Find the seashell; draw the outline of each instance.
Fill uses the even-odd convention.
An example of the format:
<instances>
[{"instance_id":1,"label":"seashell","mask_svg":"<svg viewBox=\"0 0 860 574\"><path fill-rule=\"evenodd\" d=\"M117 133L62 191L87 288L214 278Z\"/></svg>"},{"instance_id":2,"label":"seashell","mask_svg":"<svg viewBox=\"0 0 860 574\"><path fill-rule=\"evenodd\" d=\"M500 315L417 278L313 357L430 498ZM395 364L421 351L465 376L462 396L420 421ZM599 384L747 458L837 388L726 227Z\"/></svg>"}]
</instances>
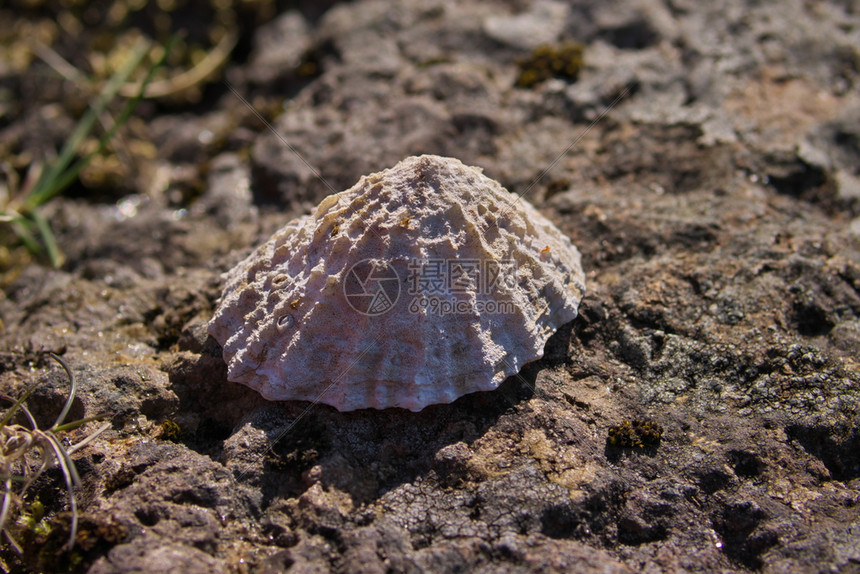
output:
<instances>
[{"instance_id":1,"label":"seashell","mask_svg":"<svg viewBox=\"0 0 860 574\"><path fill-rule=\"evenodd\" d=\"M558 327L574 319L585 289L579 251L546 217L475 168L466 166L456 159L427 155L405 159L392 168L362 178L352 188L324 199L312 213L290 222L228 273L218 308L207 329L222 346L230 381L246 384L271 400L306 400L323 402L341 410L398 407L418 411L429 405L449 403L468 393L493 390L527 363L541 357L545 343Z\"/></svg>"}]
</instances>

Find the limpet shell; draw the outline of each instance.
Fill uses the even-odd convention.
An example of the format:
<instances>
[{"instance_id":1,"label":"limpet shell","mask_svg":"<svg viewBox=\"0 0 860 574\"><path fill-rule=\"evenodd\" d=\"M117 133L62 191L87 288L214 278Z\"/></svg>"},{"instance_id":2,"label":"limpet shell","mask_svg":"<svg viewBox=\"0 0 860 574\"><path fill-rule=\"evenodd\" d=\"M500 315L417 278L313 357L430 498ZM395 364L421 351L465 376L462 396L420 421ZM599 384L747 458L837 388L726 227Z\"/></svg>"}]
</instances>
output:
<instances>
[{"instance_id":1,"label":"limpet shell","mask_svg":"<svg viewBox=\"0 0 860 574\"><path fill-rule=\"evenodd\" d=\"M449 403L468 393L493 390L525 364L541 357L546 341L558 327L574 319L585 289L579 252L556 227L523 199L518 199L476 168L466 166L456 159L427 155L407 158L388 170L362 177L351 189L326 197L312 213L292 221L225 275L225 288L208 331L222 346L229 380L247 385L271 400L306 400L323 402L341 410L398 407L418 411L432 404Z\"/></svg>"}]
</instances>

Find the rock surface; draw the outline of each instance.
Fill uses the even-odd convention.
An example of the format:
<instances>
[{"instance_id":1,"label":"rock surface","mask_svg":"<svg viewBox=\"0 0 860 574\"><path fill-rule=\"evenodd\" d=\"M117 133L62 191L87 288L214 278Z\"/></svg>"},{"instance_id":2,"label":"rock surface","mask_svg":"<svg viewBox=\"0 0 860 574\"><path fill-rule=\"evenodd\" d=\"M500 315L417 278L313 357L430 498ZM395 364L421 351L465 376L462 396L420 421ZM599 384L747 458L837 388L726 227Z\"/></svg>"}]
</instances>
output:
<instances>
[{"instance_id":1,"label":"rock surface","mask_svg":"<svg viewBox=\"0 0 860 574\"><path fill-rule=\"evenodd\" d=\"M230 381L246 384L270 400L303 400L323 402L343 411L397 407L418 411L431 404L447 404L468 393L493 390L528 363L541 357L547 340L560 326L573 320L585 289L579 252L549 220L480 172L453 159L427 155L405 159L390 169L364 177L349 190L327 197L311 214L290 222L226 275L224 292L209 327L210 334L222 345Z\"/></svg>"},{"instance_id":2,"label":"rock surface","mask_svg":"<svg viewBox=\"0 0 860 574\"><path fill-rule=\"evenodd\" d=\"M582 43L584 63L576 81L552 77L527 89L514 86L528 53L515 35L559 3L356 0L345 4L297 2L291 16L271 14L272 25L241 39L224 75L259 110L260 118L217 81L194 106L165 102L141 107L125 153L150 149L147 168L110 193L90 193L91 179L44 207L68 261L61 270L13 265L19 251L4 242L0 393L18 396L35 383L39 393L32 403L39 424L51 424L62 406L68 382L60 367L22 352L61 346L80 386L71 417L107 414L112 428L74 455L83 484L76 491L82 526L75 552L55 553L69 534L61 475L47 472L31 490L46 507L46 526L27 540L23 558L4 545L0 557L12 571L140 572L152 567L195 572L463 572L851 572L860 564L860 205L857 201L860 13L850 1L761 3L749 1L631 0L568 3L557 41ZM547 341L543 356L495 389L413 413L400 409L345 411L306 402L269 403L246 386L229 383L222 349L205 331L221 292L220 277L275 231L331 194L408 156L428 153L459 158L530 202L581 249L588 287L577 317ZM80 113L78 90L40 61L11 53L0 62L0 154L20 170L62 144ZM0 16L0 41L30 31L50 40L34 22L42 14L21 4L21 13ZM97 24L51 46L76 65L88 65L74 48ZM650 429L649 444L615 440L637 427ZM287 33L297 43L286 48L271 39ZM95 422L70 434L75 443L94 428Z\"/></svg>"}]
</instances>

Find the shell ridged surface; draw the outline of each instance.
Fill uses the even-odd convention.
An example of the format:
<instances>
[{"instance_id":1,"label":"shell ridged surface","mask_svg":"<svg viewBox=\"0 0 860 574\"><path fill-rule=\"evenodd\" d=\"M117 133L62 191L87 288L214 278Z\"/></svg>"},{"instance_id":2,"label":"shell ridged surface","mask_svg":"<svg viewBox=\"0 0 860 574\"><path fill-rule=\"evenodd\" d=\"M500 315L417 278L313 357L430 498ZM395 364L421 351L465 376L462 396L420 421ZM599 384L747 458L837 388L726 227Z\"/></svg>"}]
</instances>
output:
<instances>
[{"instance_id":1,"label":"shell ridged surface","mask_svg":"<svg viewBox=\"0 0 860 574\"><path fill-rule=\"evenodd\" d=\"M427 155L407 158L390 169L364 177L352 188L324 199L312 214L293 220L225 275L226 285L208 331L222 346L230 380L250 386L269 400L317 400L344 411L366 408L402 407L416 412L431 404L448 403L467 393L494 389L526 363L541 357L546 341L559 326L574 319L585 288L578 250L549 220L481 172L454 159Z\"/></svg>"}]
</instances>

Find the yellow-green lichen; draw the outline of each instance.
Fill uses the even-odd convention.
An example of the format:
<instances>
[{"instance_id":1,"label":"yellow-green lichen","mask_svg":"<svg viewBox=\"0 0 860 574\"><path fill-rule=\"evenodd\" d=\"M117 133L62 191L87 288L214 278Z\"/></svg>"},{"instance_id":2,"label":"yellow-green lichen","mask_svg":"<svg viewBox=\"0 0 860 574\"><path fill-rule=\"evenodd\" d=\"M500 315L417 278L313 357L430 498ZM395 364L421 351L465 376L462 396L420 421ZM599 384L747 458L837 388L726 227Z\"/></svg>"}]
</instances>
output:
<instances>
[{"instance_id":1,"label":"yellow-green lichen","mask_svg":"<svg viewBox=\"0 0 860 574\"><path fill-rule=\"evenodd\" d=\"M161 439L173 442L178 442L182 435L181 427L175 422L169 419L164 421L159 425L160 431L160 437Z\"/></svg>"},{"instance_id":2,"label":"yellow-green lichen","mask_svg":"<svg viewBox=\"0 0 860 574\"><path fill-rule=\"evenodd\" d=\"M625 420L619 425L610 427L608 434L607 445L620 448L636 448L653 447L659 445L662 436L663 430L662 426L654 420L648 419L631 421Z\"/></svg>"},{"instance_id":3,"label":"yellow-green lichen","mask_svg":"<svg viewBox=\"0 0 860 574\"><path fill-rule=\"evenodd\" d=\"M516 83L516 87L531 88L551 78L556 78L572 82L577 80L583 64L583 45L575 42L566 42L556 45L540 45L527 57L517 61L520 71Z\"/></svg>"}]
</instances>

